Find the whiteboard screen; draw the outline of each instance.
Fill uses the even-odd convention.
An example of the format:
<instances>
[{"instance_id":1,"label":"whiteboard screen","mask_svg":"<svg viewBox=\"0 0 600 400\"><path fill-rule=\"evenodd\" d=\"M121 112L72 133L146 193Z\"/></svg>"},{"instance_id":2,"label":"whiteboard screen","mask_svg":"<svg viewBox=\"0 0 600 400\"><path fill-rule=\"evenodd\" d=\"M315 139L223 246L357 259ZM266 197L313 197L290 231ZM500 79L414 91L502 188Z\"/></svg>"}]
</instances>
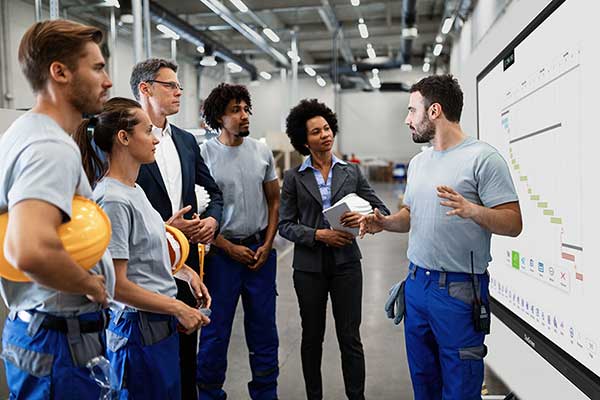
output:
<instances>
[{"instance_id":1,"label":"whiteboard screen","mask_svg":"<svg viewBox=\"0 0 600 400\"><path fill-rule=\"evenodd\" d=\"M523 220L523 231L518 238L493 236L490 290L493 299L535 335L520 335L535 349L537 345L535 337L541 337L576 362L577 369L595 378L600 376L600 251L600 128L600 45L597 40L597 19L600 14L600 2L580 0L555 1L478 76L478 136L498 149L508 164L519 197ZM562 363L560 359L545 357L555 364Z\"/></svg>"}]
</instances>

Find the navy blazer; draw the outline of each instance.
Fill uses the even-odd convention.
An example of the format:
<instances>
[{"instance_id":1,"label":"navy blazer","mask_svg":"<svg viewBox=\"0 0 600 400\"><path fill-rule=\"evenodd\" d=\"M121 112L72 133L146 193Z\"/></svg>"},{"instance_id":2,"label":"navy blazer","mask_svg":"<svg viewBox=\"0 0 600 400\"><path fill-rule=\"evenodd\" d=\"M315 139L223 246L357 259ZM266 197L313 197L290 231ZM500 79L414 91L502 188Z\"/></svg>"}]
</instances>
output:
<instances>
[{"instance_id":1,"label":"navy blazer","mask_svg":"<svg viewBox=\"0 0 600 400\"><path fill-rule=\"evenodd\" d=\"M279 214L279 232L281 236L295 243L293 263L293 268L303 271L312 272L322 272L322 250L327 245L314 239L316 230L326 228L323 213L322 199L313 170L309 168L298 172L299 166L286 171L284 176ZM383 202L379 199L362 174L358 165L350 163L346 164L336 163L333 168L331 187L332 205L348 194L354 193L370 203L373 208L377 208L385 215L389 215L389 211ZM332 248L336 265L352 262L358 262L361 258L361 254L355 239L351 244L340 248Z\"/></svg>"},{"instance_id":2,"label":"navy blazer","mask_svg":"<svg viewBox=\"0 0 600 400\"><path fill-rule=\"evenodd\" d=\"M199 147L193 135L171 124L172 137L180 159L182 176L182 203L184 207L189 205L193 207L184 217L190 219L197 210L197 202L195 192L195 184L203 186L210 196L210 202L207 210L203 213L203 217L213 217L220 225L223 205L223 198L222 193L212 176L201 155ZM164 221L168 220L173 214L171 202L164 182L157 163L141 165L137 182L141 186L153 207L159 212ZM197 271L199 267L199 259L195 246L191 246L189 255L186 264Z\"/></svg>"}]
</instances>

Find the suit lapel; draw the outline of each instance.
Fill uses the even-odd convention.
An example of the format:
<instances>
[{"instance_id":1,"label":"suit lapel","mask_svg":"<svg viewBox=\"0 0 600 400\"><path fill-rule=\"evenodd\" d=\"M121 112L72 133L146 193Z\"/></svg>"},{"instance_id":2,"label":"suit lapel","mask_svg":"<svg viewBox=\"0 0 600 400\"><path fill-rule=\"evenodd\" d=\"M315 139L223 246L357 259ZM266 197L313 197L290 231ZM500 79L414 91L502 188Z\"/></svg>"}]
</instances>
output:
<instances>
[{"instance_id":1,"label":"suit lapel","mask_svg":"<svg viewBox=\"0 0 600 400\"><path fill-rule=\"evenodd\" d=\"M189 161L186 155L188 151L182 137L179 132L179 128L178 128L171 124L171 131L173 140L178 153L181 167L182 185L182 194L187 193L190 188L186 187L186 185L189 181L189 175L190 169L188 166Z\"/></svg>"},{"instance_id":2,"label":"suit lapel","mask_svg":"<svg viewBox=\"0 0 600 400\"><path fill-rule=\"evenodd\" d=\"M331 205L335 204L336 200L336 196L337 194L343 186L348 176L348 174L346 170L346 166L342 164L337 164L333 166L334 170L332 175L331 192Z\"/></svg>"},{"instance_id":3,"label":"suit lapel","mask_svg":"<svg viewBox=\"0 0 600 400\"><path fill-rule=\"evenodd\" d=\"M156 161L154 163L144 165L148 168L148 169L153 178L155 179L158 184L158 185L164 192L167 196L168 198L168 194L164 181L157 164ZM143 165L142 168L144 167Z\"/></svg>"},{"instance_id":4,"label":"suit lapel","mask_svg":"<svg viewBox=\"0 0 600 400\"><path fill-rule=\"evenodd\" d=\"M300 173L301 176L300 181L305 188L322 207L322 201L321 196L313 171L308 168L301 172Z\"/></svg>"}]
</instances>

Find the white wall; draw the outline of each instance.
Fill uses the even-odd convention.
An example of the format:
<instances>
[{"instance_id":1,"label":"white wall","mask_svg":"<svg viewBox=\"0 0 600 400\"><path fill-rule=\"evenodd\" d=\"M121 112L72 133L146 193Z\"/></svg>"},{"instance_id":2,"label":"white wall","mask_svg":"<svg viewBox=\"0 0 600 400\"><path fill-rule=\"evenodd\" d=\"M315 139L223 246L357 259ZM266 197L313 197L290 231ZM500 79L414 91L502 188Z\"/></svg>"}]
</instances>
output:
<instances>
[{"instance_id":1,"label":"white wall","mask_svg":"<svg viewBox=\"0 0 600 400\"><path fill-rule=\"evenodd\" d=\"M342 92L341 99L340 131L344 134L341 138L341 151L348 154L356 153L359 158L372 157L382 158L388 160L407 163L420 149L421 145L416 145L412 140L410 132L404 122L407 111L409 93L402 92L359 92ZM408 73L397 70L379 72L382 82L403 82L411 84L419 80L424 74L415 72Z\"/></svg>"},{"instance_id":2,"label":"white wall","mask_svg":"<svg viewBox=\"0 0 600 400\"><path fill-rule=\"evenodd\" d=\"M370 157L403 162L407 162L420 150L420 146L413 144L409 131L404 123L408 101L408 94L397 92L380 92L342 91L339 98L340 103L338 119L339 129L336 141L340 152L349 154L354 153L360 158ZM301 77L298 82L298 97L294 102L290 98L290 81L282 82L279 74L274 74L270 81L261 80L257 86L248 86L252 97L254 113L251 120L251 129L254 136L261 137L277 132L285 132L285 119L291 107L295 106L300 99L317 98L335 110L335 102L332 84L329 80L326 87L320 88L313 79ZM419 73L405 73L398 71L381 71L380 76L382 81L414 83L423 76Z\"/></svg>"},{"instance_id":3,"label":"white wall","mask_svg":"<svg viewBox=\"0 0 600 400\"><path fill-rule=\"evenodd\" d=\"M451 72L458 77L465 95L465 106L462 119L462 125L466 132L475 136L477 132L476 99L476 77L511 40L548 4L550 0L488 0L479 2L471 19L464 25L460 39L454 46L452 51ZM496 318L493 322L492 332L487 341L490 352L485 360L519 397L524 400L535 399L583 399L588 398L554 368Z\"/></svg>"},{"instance_id":4,"label":"white wall","mask_svg":"<svg viewBox=\"0 0 600 400\"><path fill-rule=\"evenodd\" d=\"M10 78L14 100L11 108L31 108L34 103L34 98L29 85L21 72L17 59L18 49L21 37L25 32L35 21L33 5L19 0L8 1L8 18L10 22L9 37L6 41L9 47L8 66L1 66L10 70ZM178 73L180 79L185 90L183 95L182 106L180 113L172 117L171 121L185 128L197 128L199 120L196 71L190 59L179 55L177 61L180 66ZM130 73L134 64L133 47L130 37L118 34L117 38L116 55L118 62L117 71L109 71L113 81L112 96L133 97L129 84ZM154 38L152 52L153 57L169 58L170 54L165 51L165 46L158 46L160 39Z\"/></svg>"}]
</instances>

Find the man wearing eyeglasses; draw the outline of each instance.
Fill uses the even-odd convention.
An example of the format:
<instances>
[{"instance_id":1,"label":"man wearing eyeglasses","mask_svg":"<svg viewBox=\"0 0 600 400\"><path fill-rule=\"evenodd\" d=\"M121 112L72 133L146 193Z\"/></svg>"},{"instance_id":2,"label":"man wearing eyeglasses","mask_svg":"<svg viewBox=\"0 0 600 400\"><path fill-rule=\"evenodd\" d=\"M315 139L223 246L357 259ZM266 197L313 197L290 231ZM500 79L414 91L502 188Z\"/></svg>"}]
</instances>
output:
<instances>
[{"instance_id":1,"label":"man wearing eyeglasses","mask_svg":"<svg viewBox=\"0 0 600 400\"><path fill-rule=\"evenodd\" d=\"M168 122L168 117L179 112L183 89L177 78L177 64L168 60L152 58L134 65L130 80L131 89L152 121L154 134L160 141L156 149L156 159L154 163L141 166L137 182L142 187L153 206L167 222L179 209L186 208L184 216L170 221L170 224L180 229L192 243L210 243L217 235L222 213L223 201L222 194L202 158L199 148L193 135ZM189 335L180 333L180 356L182 391L182 399L197 399L195 379L197 343L197 332ZM202 216L197 215L197 203L195 195L195 184L205 187L210 196L209 206ZM197 303L186 281L176 279L178 290L177 298L192 306ZM199 268L199 260L197 251L191 251L186 263L198 272Z\"/></svg>"}]
</instances>

